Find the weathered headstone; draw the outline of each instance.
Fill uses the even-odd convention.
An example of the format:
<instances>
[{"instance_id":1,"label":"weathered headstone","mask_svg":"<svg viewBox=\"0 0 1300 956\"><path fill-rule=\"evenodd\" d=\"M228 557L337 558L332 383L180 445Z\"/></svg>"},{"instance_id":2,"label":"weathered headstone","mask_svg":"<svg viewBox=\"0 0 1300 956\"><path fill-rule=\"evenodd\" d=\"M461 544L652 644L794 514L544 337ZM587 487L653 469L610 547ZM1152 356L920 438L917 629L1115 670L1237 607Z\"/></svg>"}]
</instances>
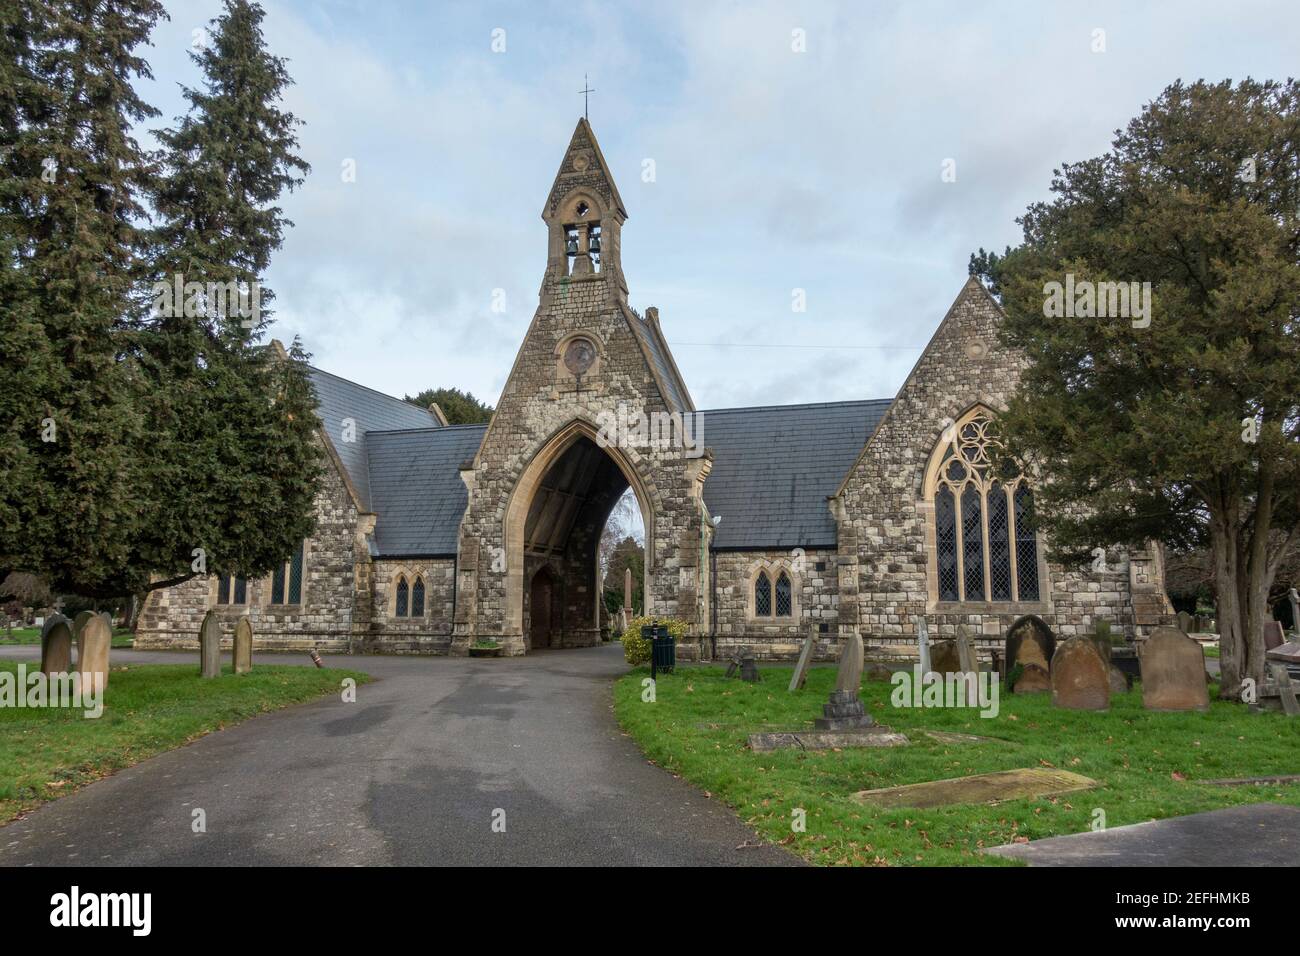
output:
<instances>
[{"instance_id":1,"label":"weathered headstone","mask_svg":"<svg viewBox=\"0 0 1300 956\"><path fill-rule=\"evenodd\" d=\"M1208 710L1209 704L1203 648L1197 641L1171 627L1159 627L1143 646L1140 657L1143 704L1146 709L1164 711Z\"/></svg>"},{"instance_id":2,"label":"weathered headstone","mask_svg":"<svg viewBox=\"0 0 1300 956\"><path fill-rule=\"evenodd\" d=\"M740 661L740 677L742 681L753 683L761 682L761 676L757 666L755 657L752 653L742 654Z\"/></svg>"},{"instance_id":3,"label":"weathered headstone","mask_svg":"<svg viewBox=\"0 0 1300 956\"><path fill-rule=\"evenodd\" d=\"M1022 666L1023 672L1010 689L1014 693L1025 693L1051 691L1051 685L1049 677L1051 661L1056 649L1056 640L1050 628L1038 616L1026 615L1013 623L1006 633L1005 667L1008 681L1018 665Z\"/></svg>"},{"instance_id":4,"label":"weathered headstone","mask_svg":"<svg viewBox=\"0 0 1300 956\"><path fill-rule=\"evenodd\" d=\"M961 673L963 670L956 640L947 639L934 642L930 647L931 665L933 672L940 674Z\"/></svg>"},{"instance_id":5,"label":"weathered headstone","mask_svg":"<svg viewBox=\"0 0 1300 956\"><path fill-rule=\"evenodd\" d=\"M1296 692L1286 668L1283 664L1271 663L1269 667L1274 682L1277 686L1283 710L1287 716L1300 716L1300 704L1297 700Z\"/></svg>"},{"instance_id":6,"label":"weathered headstone","mask_svg":"<svg viewBox=\"0 0 1300 956\"><path fill-rule=\"evenodd\" d=\"M235 629L232 647L232 661L234 674L246 674L252 670L252 649L253 633L249 617L245 615L240 618Z\"/></svg>"},{"instance_id":7,"label":"weathered headstone","mask_svg":"<svg viewBox=\"0 0 1300 956\"><path fill-rule=\"evenodd\" d=\"M835 690L831 694L828 702L823 705L823 717L815 720L815 727L819 730L844 730L874 726L874 720L867 714L859 697L861 678L864 662L864 652L861 635L854 630L846 638L840 657Z\"/></svg>"},{"instance_id":8,"label":"weathered headstone","mask_svg":"<svg viewBox=\"0 0 1300 956\"><path fill-rule=\"evenodd\" d=\"M1102 657L1094 640L1087 636L1068 639L1059 644L1051 661L1050 672L1053 706L1066 709L1104 711L1109 709L1110 687L1109 666Z\"/></svg>"},{"instance_id":9,"label":"weathered headstone","mask_svg":"<svg viewBox=\"0 0 1300 956\"><path fill-rule=\"evenodd\" d=\"M83 684L92 683L100 693L106 686L108 678L112 631L103 617L95 615L85 625L79 637L80 648L77 668L80 673Z\"/></svg>"},{"instance_id":10,"label":"weathered headstone","mask_svg":"<svg viewBox=\"0 0 1300 956\"><path fill-rule=\"evenodd\" d=\"M1124 693L1128 692L1131 688L1131 678L1126 674L1113 664L1108 667L1111 694Z\"/></svg>"},{"instance_id":11,"label":"weathered headstone","mask_svg":"<svg viewBox=\"0 0 1300 956\"><path fill-rule=\"evenodd\" d=\"M220 625L214 610L209 610L203 620L200 631L201 676L205 678L215 678L220 676L221 669L220 646Z\"/></svg>"},{"instance_id":12,"label":"weathered headstone","mask_svg":"<svg viewBox=\"0 0 1300 956\"><path fill-rule=\"evenodd\" d=\"M929 674L932 670L931 650L926 620L922 617L917 619L918 641L918 649L920 661L921 675Z\"/></svg>"},{"instance_id":13,"label":"weathered headstone","mask_svg":"<svg viewBox=\"0 0 1300 956\"><path fill-rule=\"evenodd\" d=\"M84 610L76 615L73 620L71 626L74 644L76 648L76 660L79 664L82 658L83 648L82 632L87 622L95 616L94 612L89 610Z\"/></svg>"},{"instance_id":14,"label":"weathered headstone","mask_svg":"<svg viewBox=\"0 0 1300 956\"><path fill-rule=\"evenodd\" d=\"M48 675L68 672L71 668L72 634L68 620L61 615L57 614L48 618L42 628L41 645L41 672Z\"/></svg>"},{"instance_id":15,"label":"weathered headstone","mask_svg":"<svg viewBox=\"0 0 1300 956\"><path fill-rule=\"evenodd\" d=\"M1288 595L1292 616L1292 628L1293 632L1300 633L1300 594L1295 587L1288 589Z\"/></svg>"},{"instance_id":16,"label":"weathered headstone","mask_svg":"<svg viewBox=\"0 0 1300 956\"><path fill-rule=\"evenodd\" d=\"M741 664L741 659L738 654L730 659L724 677L728 679L734 678L739 672Z\"/></svg>"},{"instance_id":17,"label":"weathered headstone","mask_svg":"<svg viewBox=\"0 0 1300 956\"><path fill-rule=\"evenodd\" d=\"M1185 634L1189 634L1193 632L1193 622L1192 617L1187 611L1181 611L1176 614L1177 628Z\"/></svg>"},{"instance_id":18,"label":"weathered headstone","mask_svg":"<svg viewBox=\"0 0 1300 956\"><path fill-rule=\"evenodd\" d=\"M959 625L956 643L960 670L964 673L978 673L979 669L978 660L975 650L963 626Z\"/></svg>"},{"instance_id":19,"label":"weathered headstone","mask_svg":"<svg viewBox=\"0 0 1300 956\"><path fill-rule=\"evenodd\" d=\"M804 640L788 689L791 692L802 689L806 683L807 673L816 639L809 634Z\"/></svg>"},{"instance_id":20,"label":"weathered headstone","mask_svg":"<svg viewBox=\"0 0 1300 956\"><path fill-rule=\"evenodd\" d=\"M1269 651L1281 646L1285 641L1285 634L1281 623L1276 621L1269 621L1264 624L1263 640L1265 651Z\"/></svg>"}]
</instances>

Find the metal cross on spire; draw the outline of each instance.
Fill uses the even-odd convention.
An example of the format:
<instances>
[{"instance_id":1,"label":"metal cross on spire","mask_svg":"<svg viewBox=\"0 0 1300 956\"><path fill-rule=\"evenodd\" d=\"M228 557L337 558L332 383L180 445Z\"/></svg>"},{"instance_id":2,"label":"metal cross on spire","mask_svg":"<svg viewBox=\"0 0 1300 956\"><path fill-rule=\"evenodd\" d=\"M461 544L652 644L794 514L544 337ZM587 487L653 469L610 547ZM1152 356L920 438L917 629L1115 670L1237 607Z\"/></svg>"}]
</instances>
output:
<instances>
[{"instance_id":1,"label":"metal cross on spire","mask_svg":"<svg viewBox=\"0 0 1300 956\"><path fill-rule=\"evenodd\" d=\"M584 96L584 117L589 123L588 100L588 94L591 92L595 92L595 90L589 87L588 81L586 72L584 74L584 90L580 91Z\"/></svg>"}]
</instances>

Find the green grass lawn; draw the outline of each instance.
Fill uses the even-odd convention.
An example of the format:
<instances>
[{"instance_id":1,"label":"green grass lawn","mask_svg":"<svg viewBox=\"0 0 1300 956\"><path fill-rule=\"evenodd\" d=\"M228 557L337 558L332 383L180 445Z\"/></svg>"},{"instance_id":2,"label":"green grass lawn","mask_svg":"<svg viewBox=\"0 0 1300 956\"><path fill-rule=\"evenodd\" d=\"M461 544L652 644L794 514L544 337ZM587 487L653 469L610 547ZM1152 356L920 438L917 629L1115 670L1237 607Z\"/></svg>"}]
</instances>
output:
<instances>
[{"instance_id":1,"label":"green grass lawn","mask_svg":"<svg viewBox=\"0 0 1300 956\"><path fill-rule=\"evenodd\" d=\"M144 664L112 668L101 717L88 720L79 709L0 707L0 825L40 804L142 760L258 714L340 691L340 682L348 676L363 684L369 677L356 671L284 665L259 665L249 674L236 677L228 664L219 679L201 680L196 655L194 664L162 665ZM17 672L17 661L0 661L0 671Z\"/></svg>"},{"instance_id":2,"label":"green grass lawn","mask_svg":"<svg viewBox=\"0 0 1300 956\"><path fill-rule=\"evenodd\" d=\"M1241 705L1212 701L1209 714L1146 712L1138 690L1114 697L1108 714L1053 709L1047 695L1001 696L999 716L983 720L977 710L893 708L889 702L892 685L883 681L863 682L862 699L876 720L910 736L906 747L755 753L747 749L747 734L756 731L810 729L835 681L834 668L812 668L804 691L787 693L791 668L763 668L761 685L725 679L723 667L688 667L659 679L654 704L640 700L647 667L633 670L615 685L616 717L652 761L730 805L765 838L784 845L813 863L835 865L1019 865L977 853L980 848L1089 830L1098 808L1112 827L1244 803L1271 801L1300 805L1300 784L1221 788L1196 782L1206 779L1300 773L1300 721L1277 714L1252 715ZM1024 767L1054 767L1096 778L1099 788L1053 798L927 809L868 808L849 799L855 791ZM1000 738L1001 742L945 744L923 735L922 728ZM792 810L806 811L806 833L792 833Z\"/></svg>"},{"instance_id":3,"label":"green grass lawn","mask_svg":"<svg viewBox=\"0 0 1300 956\"><path fill-rule=\"evenodd\" d=\"M40 645L41 628L30 628L14 628L10 631L0 630L0 646L7 645ZM133 644L133 635L131 631L123 629L114 629L111 644L115 648L130 648Z\"/></svg>"}]
</instances>

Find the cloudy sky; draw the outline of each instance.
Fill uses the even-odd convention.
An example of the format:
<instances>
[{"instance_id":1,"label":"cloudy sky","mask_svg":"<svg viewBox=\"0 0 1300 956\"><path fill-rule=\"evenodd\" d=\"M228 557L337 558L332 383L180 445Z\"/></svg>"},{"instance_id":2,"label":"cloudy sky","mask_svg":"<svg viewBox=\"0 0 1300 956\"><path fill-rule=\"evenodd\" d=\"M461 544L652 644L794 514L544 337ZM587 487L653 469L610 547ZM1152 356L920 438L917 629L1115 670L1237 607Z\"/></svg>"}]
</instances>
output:
<instances>
[{"instance_id":1,"label":"cloudy sky","mask_svg":"<svg viewBox=\"0 0 1300 956\"><path fill-rule=\"evenodd\" d=\"M581 109L584 70L591 84L590 119L628 210L622 256L634 308L654 305L698 408L893 396L965 279L969 252L1017 241L1016 215L1046 193L1054 166L1102 153L1116 130L1174 79L1286 78L1300 62L1300 4L1286 2L996 3L599 2L527 3L265 0L267 42L296 80L285 105L303 120L300 151L314 172L283 204L295 223L267 278L277 294L274 336L300 335L318 366L394 395L454 385L495 403L534 310L547 251L540 211ZM196 31L219 11L219 0L174 0L148 54L156 79L141 86L168 121L183 109L178 86L199 81L186 53ZM794 289L805 290L807 311L792 310ZM505 290L506 312L491 310L496 289ZM348 160L355 162L355 183L340 175Z\"/></svg>"}]
</instances>

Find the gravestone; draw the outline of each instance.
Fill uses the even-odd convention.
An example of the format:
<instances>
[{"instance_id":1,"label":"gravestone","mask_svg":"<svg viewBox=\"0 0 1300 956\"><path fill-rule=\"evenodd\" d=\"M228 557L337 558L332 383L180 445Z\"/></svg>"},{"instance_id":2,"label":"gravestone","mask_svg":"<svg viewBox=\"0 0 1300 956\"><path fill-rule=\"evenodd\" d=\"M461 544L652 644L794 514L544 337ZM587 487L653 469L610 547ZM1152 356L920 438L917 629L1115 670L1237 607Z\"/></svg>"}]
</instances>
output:
<instances>
[{"instance_id":1,"label":"gravestone","mask_svg":"<svg viewBox=\"0 0 1300 956\"><path fill-rule=\"evenodd\" d=\"M77 614L73 620L72 625L72 631L73 639L76 649L76 660L79 664L82 658L83 648L83 644L82 633L87 622L95 616L93 611L86 610Z\"/></svg>"},{"instance_id":2,"label":"gravestone","mask_svg":"<svg viewBox=\"0 0 1300 956\"><path fill-rule=\"evenodd\" d=\"M1297 700L1295 689L1291 681L1290 676L1285 666L1279 663L1271 663L1269 667L1274 681L1278 688L1282 707L1287 716L1300 716L1300 704Z\"/></svg>"},{"instance_id":3,"label":"gravestone","mask_svg":"<svg viewBox=\"0 0 1300 956\"><path fill-rule=\"evenodd\" d=\"M1176 614L1177 628L1185 634L1190 634L1193 630L1193 622L1192 617L1187 611L1181 611Z\"/></svg>"},{"instance_id":4,"label":"gravestone","mask_svg":"<svg viewBox=\"0 0 1300 956\"><path fill-rule=\"evenodd\" d=\"M979 668L977 655L964 627L959 625L956 641L959 667L962 673L978 673Z\"/></svg>"},{"instance_id":5,"label":"gravestone","mask_svg":"<svg viewBox=\"0 0 1300 956\"><path fill-rule=\"evenodd\" d=\"M922 676L931 672L932 668L931 648L929 640L928 627L924 618L917 618L918 636L918 649Z\"/></svg>"},{"instance_id":6,"label":"gravestone","mask_svg":"<svg viewBox=\"0 0 1300 956\"><path fill-rule=\"evenodd\" d=\"M951 805L996 803L1000 801L1046 797L1095 788L1098 781L1070 771L1035 767L1002 771L857 792L852 797L859 802L886 808L904 807L926 809Z\"/></svg>"},{"instance_id":7,"label":"gravestone","mask_svg":"<svg viewBox=\"0 0 1300 956\"><path fill-rule=\"evenodd\" d=\"M932 670L937 674L959 673L963 672L960 657L956 640L939 640L930 646L930 654Z\"/></svg>"},{"instance_id":8,"label":"gravestone","mask_svg":"<svg viewBox=\"0 0 1300 956\"><path fill-rule=\"evenodd\" d=\"M59 613L48 618L42 628L41 645L41 672L48 675L68 672L71 668L72 634L68 620Z\"/></svg>"},{"instance_id":9,"label":"gravestone","mask_svg":"<svg viewBox=\"0 0 1300 956\"><path fill-rule=\"evenodd\" d=\"M723 677L729 679L733 678L738 674L741 664L741 660L738 655L729 659L727 669Z\"/></svg>"},{"instance_id":10,"label":"gravestone","mask_svg":"<svg viewBox=\"0 0 1300 956\"><path fill-rule=\"evenodd\" d=\"M232 650L232 666L235 674L246 674L252 670L252 649L253 633L249 617L245 615L240 618L235 629Z\"/></svg>"},{"instance_id":11,"label":"gravestone","mask_svg":"<svg viewBox=\"0 0 1300 956\"><path fill-rule=\"evenodd\" d=\"M201 676L205 678L215 678L220 676L221 669L220 648L220 625L214 610L209 610L204 617L200 630Z\"/></svg>"},{"instance_id":12,"label":"gravestone","mask_svg":"<svg viewBox=\"0 0 1300 956\"><path fill-rule=\"evenodd\" d=\"M1111 684L1108 665L1099 652L1096 642L1088 635L1065 640L1057 647L1050 666L1051 693L1053 706L1065 709L1100 711L1109 710Z\"/></svg>"},{"instance_id":13,"label":"gravestone","mask_svg":"<svg viewBox=\"0 0 1300 956\"><path fill-rule=\"evenodd\" d=\"M1263 637L1264 647L1266 652L1279 647L1285 643L1285 634L1281 623L1276 621L1269 621L1264 624L1264 632Z\"/></svg>"},{"instance_id":14,"label":"gravestone","mask_svg":"<svg viewBox=\"0 0 1300 956\"><path fill-rule=\"evenodd\" d=\"M823 717L815 720L815 729L836 731L872 727L875 721L867 714L859 697L861 678L864 662L864 652L861 635L854 631L846 637L840 657L835 690L831 694L827 703L823 705Z\"/></svg>"},{"instance_id":15,"label":"gravestone","mask_svg":"<svg viewBox=\"0 0 1300 956\"><path fill-rule=\"evenodd\" d=\"M1292 628L1293 632L1300 633L1300 594L1295 587L1288 589L1288 595L1292 616Z\"/></svg>"},{"instance_id":16,"label":"gravestone","mask_svg":"<svg viewBox=\"0 0 1300 956\"><path fill-rule=\"evenodd\" d=\"M1160 626L1142 647L1140 658L1143 704L1146 709L1161 711L1208 711L1209 705L1204 654L1201 644L1174 628Z\"/></svg>"},{"instance_id":17,"label":"gravestone","mask_svg":"<svg viewBox=\"0 0 1300 956\"><path fill-rule=\"evenodd\" d=\"M1128 692L1131 688L1131 678L1117 667L1112 663L1108 668L1111 695Z\"/></svg>"},{"instance_id":18,"label":"gravestone","mask_svg":"<svg viewBox=\"0 0 1300 956\"><path fill-rule=\"evenodd\" d=\"M750 652L741 656L740 661L740 677L742 681L753 683L761 682L761 676L757 668L755 656Z\"/></svg>"},{"instance_id":19,"label":"gravestone","mask_svg":"<svg viewBox=\"0 0 1300 956\"><path fill-rule=\"evenodd\" d=\"M1008 628L1005 646L1005 666L1008 681L1019 663L1024 671L1015 684L1009 688L1013 693L1027 693L1051 691L1050 664L1056 649L1056 640L1050 628L1036 615L1027 615L1020 618Z\"/></svg>"},{"instance_id":20,"label":"gravestone","mask_svg":"<svg viewBox=\"0 0 1300 956\"><path fill-rule=\"evenodd\" d=\"M788 688L789 693L803 688L806 684L807 672L815 643L814 637L810 635L804 639L802 648Z\"/></svg>"},{"instance_id":21,"label":"gravestone","mask_svg":"<svg viewBox=\"0 0 1300 956\"><path fill-rule=\"evenodd\" d=\"M112 633L111 628L101 616L95 615L85 625L79 637L79 653L77 669L81 674L82 684L92 684L97 688L97 692L102 692L107 685Z\"/></svg>"}]
</instances>

